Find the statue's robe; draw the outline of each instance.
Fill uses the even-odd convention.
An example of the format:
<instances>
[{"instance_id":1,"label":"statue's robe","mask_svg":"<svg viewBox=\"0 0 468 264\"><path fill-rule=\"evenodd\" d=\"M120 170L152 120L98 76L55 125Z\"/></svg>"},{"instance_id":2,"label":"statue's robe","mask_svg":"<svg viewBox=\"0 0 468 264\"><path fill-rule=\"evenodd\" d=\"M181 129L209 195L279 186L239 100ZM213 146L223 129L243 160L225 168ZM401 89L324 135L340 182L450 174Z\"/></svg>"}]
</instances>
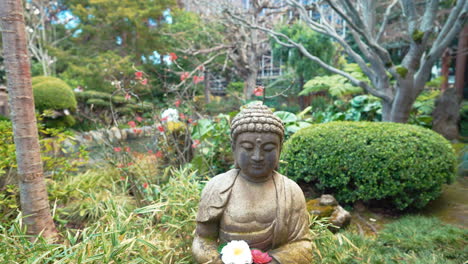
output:
<instances>
[{"instance_id":1,"label":"statue's robe","mask_svg":"<svg viewBox=\"0 0 468 264\"><path fill-rule=\"evenodd\" d=\"M269 254L279 263L284 264L307 264L312 263L312 248L309 227L309 220L304 196L302 191L296 183L275 171L273 178L277 194L276 218L274 224L271 248L267 249ZM239 170L235 169L222 174L218 175L210 180L204 188L199 206L197 217L197 223L219 222L230 199L232 189L239 174ZM194 256L199 263L217 263L211 261L220 255L216 252L218 244L225 241L216 241L212 239L206 239L196 234L193 246Z\"/></svg>"}]
</instances>

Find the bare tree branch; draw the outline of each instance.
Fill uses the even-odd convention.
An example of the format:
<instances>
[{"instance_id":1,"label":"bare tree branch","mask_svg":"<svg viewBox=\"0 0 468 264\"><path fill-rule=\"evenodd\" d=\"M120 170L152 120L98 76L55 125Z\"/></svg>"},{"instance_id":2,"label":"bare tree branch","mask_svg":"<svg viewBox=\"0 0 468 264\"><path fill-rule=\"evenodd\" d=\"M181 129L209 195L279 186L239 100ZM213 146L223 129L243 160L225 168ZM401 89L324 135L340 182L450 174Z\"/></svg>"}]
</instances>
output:
<instances>
[{"instance_id":1,"label":"bare tree branch","mask_svg":"<svg viewBox=\"0 0 468 264\"><path fill-rule=\"evenodd\" d=\"M385 31L386 26L387 26L390 15L393 8L398 2L398 0L394 0L387 8L385 12L382 24L379 31L376 36L376 41L379 42L382 36Z\"/></svg>"}]
</instances>

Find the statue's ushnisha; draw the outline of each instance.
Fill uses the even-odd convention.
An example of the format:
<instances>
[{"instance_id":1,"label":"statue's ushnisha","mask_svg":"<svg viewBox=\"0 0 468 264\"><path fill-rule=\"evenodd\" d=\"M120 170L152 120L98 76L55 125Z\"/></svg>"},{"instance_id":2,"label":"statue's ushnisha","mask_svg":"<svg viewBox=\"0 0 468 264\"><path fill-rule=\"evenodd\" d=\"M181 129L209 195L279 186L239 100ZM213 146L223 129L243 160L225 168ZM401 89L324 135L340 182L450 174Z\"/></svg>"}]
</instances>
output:
<instances>
[{"instance_id":1,"label":"statue's ushnisha","mask_svg":"<svg viewBox=\"0 0 468 264\"><path fill-rule=\"evenodd\" d=\"M193 253L197 263L222 263L217 248L221 244L235 240L245 240L251 248L256 248L268 253L273 259L271 263L292 264L308 264L312 262L312 251L309 233L309 224L304 195L296 183L275 171L278 166L279 157L284 136L284 128L280 119L273 115L269 108L263 105L250 105L241 111L233 120L231 126L232 147L237 168L216 176L209 181L203 191L197 216L197 225L195 237L193 244Z\"/></svg>"}]
</instances>

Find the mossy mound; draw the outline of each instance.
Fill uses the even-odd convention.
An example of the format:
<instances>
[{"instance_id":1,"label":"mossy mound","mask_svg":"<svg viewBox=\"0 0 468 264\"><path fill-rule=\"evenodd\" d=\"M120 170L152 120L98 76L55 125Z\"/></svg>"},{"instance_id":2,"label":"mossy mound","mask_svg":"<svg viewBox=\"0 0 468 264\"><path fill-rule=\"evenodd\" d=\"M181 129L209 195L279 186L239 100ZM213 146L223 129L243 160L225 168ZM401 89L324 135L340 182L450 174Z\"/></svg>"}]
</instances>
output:
<instances>
[{"instance_id":1,"label":"mossy mound","mask_svg":"<svg viewBox=\"0 0 468 264\"><path fill-rule=\"evenodd\" d=\"M36 109L41 112L45 110L62 110L67 109L72 112L76 111L77 102L74 94L70 86L69 86L63 81L54 77L42 76L32 78L34 98L35 102Z\"/></svg>"}]
</instances>

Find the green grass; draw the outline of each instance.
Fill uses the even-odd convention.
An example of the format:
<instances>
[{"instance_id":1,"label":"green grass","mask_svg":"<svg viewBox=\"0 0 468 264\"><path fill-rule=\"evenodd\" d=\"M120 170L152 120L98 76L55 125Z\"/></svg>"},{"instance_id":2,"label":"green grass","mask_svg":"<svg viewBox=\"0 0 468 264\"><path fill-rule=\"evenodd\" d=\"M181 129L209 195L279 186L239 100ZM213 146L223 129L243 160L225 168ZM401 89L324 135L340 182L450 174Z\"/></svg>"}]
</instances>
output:
<instances>
[{"instance_id":1,"label":"green grass","mask_svg":"<svg viewBox=\"0 0 468 264\"><path fill-rule=\"evenodd\" d=\"M49 244L40 239L33 244L27 235L20 215L11 223L0 223L0 263L139 263L184 264L195 263L191 255L191 247L195 225L195 216L203 183L199 181L199 177L195 172L184 169L168 171L169 180L160 185L152 183L142 191L147 202L145 206L138 206L129 188L128 182L121 180L118 170L106 168L87 172L75 176L65 177L52 188L56 198L55 219L60 221L61 243ZM349 231L332 234L324 222L314 221L312 228L315 263L343 264L358 263L412 263L417 264L462 263L468 259L467 245L468 237L467 230L444 224L437 219L418 216L406 216L388 225L375 237L364 237ZM60 203L61 198L65 203Z\"/></svg>"}]
</instances>

